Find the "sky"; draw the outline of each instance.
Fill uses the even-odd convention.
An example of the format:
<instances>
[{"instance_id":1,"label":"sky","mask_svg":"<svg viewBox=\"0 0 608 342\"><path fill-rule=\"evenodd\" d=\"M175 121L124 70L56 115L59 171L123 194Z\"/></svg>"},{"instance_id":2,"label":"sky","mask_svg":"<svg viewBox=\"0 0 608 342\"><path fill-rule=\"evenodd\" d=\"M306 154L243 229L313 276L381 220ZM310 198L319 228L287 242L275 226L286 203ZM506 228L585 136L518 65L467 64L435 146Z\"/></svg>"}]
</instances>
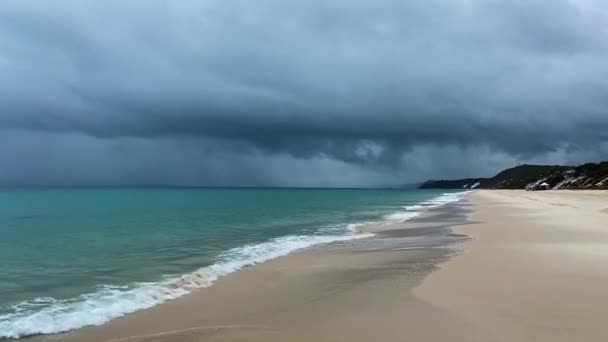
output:
<instances>
[{"instance_id":1,"label":"sky","mask_svg":"<svg viewBox=\"0 0 608 342\"><path fill-rule=\"evenodd\" d=\"M1 0L0 4L0 186L319 186L324 187L391 186L433 179L490 176L502 169L524 163L574 164L608 159L608 2L600 0L301 0L64 1Z\"/></svg>"}]
</instances>

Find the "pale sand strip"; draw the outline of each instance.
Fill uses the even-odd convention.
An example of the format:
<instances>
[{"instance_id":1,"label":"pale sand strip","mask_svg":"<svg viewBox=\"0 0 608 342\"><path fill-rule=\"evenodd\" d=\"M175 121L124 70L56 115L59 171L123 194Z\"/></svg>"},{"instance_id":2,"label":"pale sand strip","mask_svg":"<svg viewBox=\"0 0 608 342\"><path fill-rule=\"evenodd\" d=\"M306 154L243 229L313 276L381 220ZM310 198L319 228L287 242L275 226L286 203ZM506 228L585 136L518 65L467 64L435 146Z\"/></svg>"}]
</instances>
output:
<instances>
[{"instance_id":1,"label":"pale sand strip","mask_svg":"<svg viewBox=\"0 0 608 342\"><path fill-rule=\"evenodd\" d=\"M504 341L608 341L608 226L608 192L566 191L533 192L513 191L480 191L468 195L474 210L472 219L481 223L460 227L456 230L472 236L474 240L462 245L464 253L443 265L442 269L430 275L414 292L418 297L463 318L471 324L490 333Z\"/></svg>"}]
</instances>

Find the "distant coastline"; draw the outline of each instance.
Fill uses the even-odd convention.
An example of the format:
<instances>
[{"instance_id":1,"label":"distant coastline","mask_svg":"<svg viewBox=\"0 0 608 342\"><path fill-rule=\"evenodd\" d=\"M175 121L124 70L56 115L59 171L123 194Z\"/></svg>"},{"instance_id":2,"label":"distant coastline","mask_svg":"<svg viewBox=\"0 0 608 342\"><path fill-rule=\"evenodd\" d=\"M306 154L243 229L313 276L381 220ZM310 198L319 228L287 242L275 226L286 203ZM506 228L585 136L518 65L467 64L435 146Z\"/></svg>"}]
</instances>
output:
<instances>
[{"instance_id":1,"label":"distant coastline","mask_svg":"<svg viewBox=\"0 0 608 342\"><path fill-rule=\"evenodd\" d=\"M604 190L608 189L608 161L597 163L588 163L577 166L545 165L522 165L502 171L495 176L490 178L473 178L453 180L430 180L425 182L418 187L421 189L469 189L473 188L484 189L498 189L553 190L567 189L584 190Z\"/></svg>"}]
</instances>

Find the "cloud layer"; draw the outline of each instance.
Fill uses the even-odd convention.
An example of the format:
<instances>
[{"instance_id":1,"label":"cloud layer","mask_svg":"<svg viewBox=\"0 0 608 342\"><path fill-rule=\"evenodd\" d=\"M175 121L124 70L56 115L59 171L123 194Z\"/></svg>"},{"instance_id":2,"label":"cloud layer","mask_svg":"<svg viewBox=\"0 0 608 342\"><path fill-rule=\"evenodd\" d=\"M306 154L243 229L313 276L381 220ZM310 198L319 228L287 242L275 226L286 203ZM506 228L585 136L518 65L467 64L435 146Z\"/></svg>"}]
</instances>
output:
<instances>
[{"instance_id":1,"label":"cloud layer","mask_svg":"<svg viewBox=\"0 0 608 342\"><path fill-rule=\"evenodd\" d=\"M398 184L427 178L487 175L513 163L530 161L571 163L608 158L608 8L604 1L578 0L501 1L497 0L358 0L162 1L131 2L117 1L59 1L51 3L6 0L0 3L0 184L99 185L253 185L342 186Z\"/></svg>"}]
</instances>

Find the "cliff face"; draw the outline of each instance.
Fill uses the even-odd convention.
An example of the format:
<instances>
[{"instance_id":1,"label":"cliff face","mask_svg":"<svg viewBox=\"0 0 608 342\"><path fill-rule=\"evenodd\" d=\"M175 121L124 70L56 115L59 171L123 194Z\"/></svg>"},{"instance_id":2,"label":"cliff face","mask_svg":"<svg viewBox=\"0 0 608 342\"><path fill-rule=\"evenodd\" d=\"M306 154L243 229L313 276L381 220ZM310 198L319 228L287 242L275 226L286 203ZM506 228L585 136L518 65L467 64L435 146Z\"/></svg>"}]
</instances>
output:
<instances>
[{"instance_id":1,"label":"cliff face","mask_svg":"<svg viewBox=\"0 0 608 342\"><path fill-rule=\"evenodd\" d=\"M554 165L523 165L508 169L503 171L491 178L477 178L457 180L431 180L422 184L419 188L428 189L470 189L474 184L478 183L478 188L487 189L514 189L543 190L548 188L553 189L608 189L608 162L602 162L600 163L590 163L574 167Z\"/></svg>"},{"instance_id":2,"label":"cliff face","mask_svg":"<svg viewBox=\"0 0 608 342\"><path fill-rule=\"evenodd\" d=\"M608 189L608 162L603 162L598 164L592 163L586 164L560 172L551 175L543 180L537 180L536 182L528 184L527 189L530 190L538 190L537 181L544 181L553 189Z\"/></svg>"}]
</instances>

